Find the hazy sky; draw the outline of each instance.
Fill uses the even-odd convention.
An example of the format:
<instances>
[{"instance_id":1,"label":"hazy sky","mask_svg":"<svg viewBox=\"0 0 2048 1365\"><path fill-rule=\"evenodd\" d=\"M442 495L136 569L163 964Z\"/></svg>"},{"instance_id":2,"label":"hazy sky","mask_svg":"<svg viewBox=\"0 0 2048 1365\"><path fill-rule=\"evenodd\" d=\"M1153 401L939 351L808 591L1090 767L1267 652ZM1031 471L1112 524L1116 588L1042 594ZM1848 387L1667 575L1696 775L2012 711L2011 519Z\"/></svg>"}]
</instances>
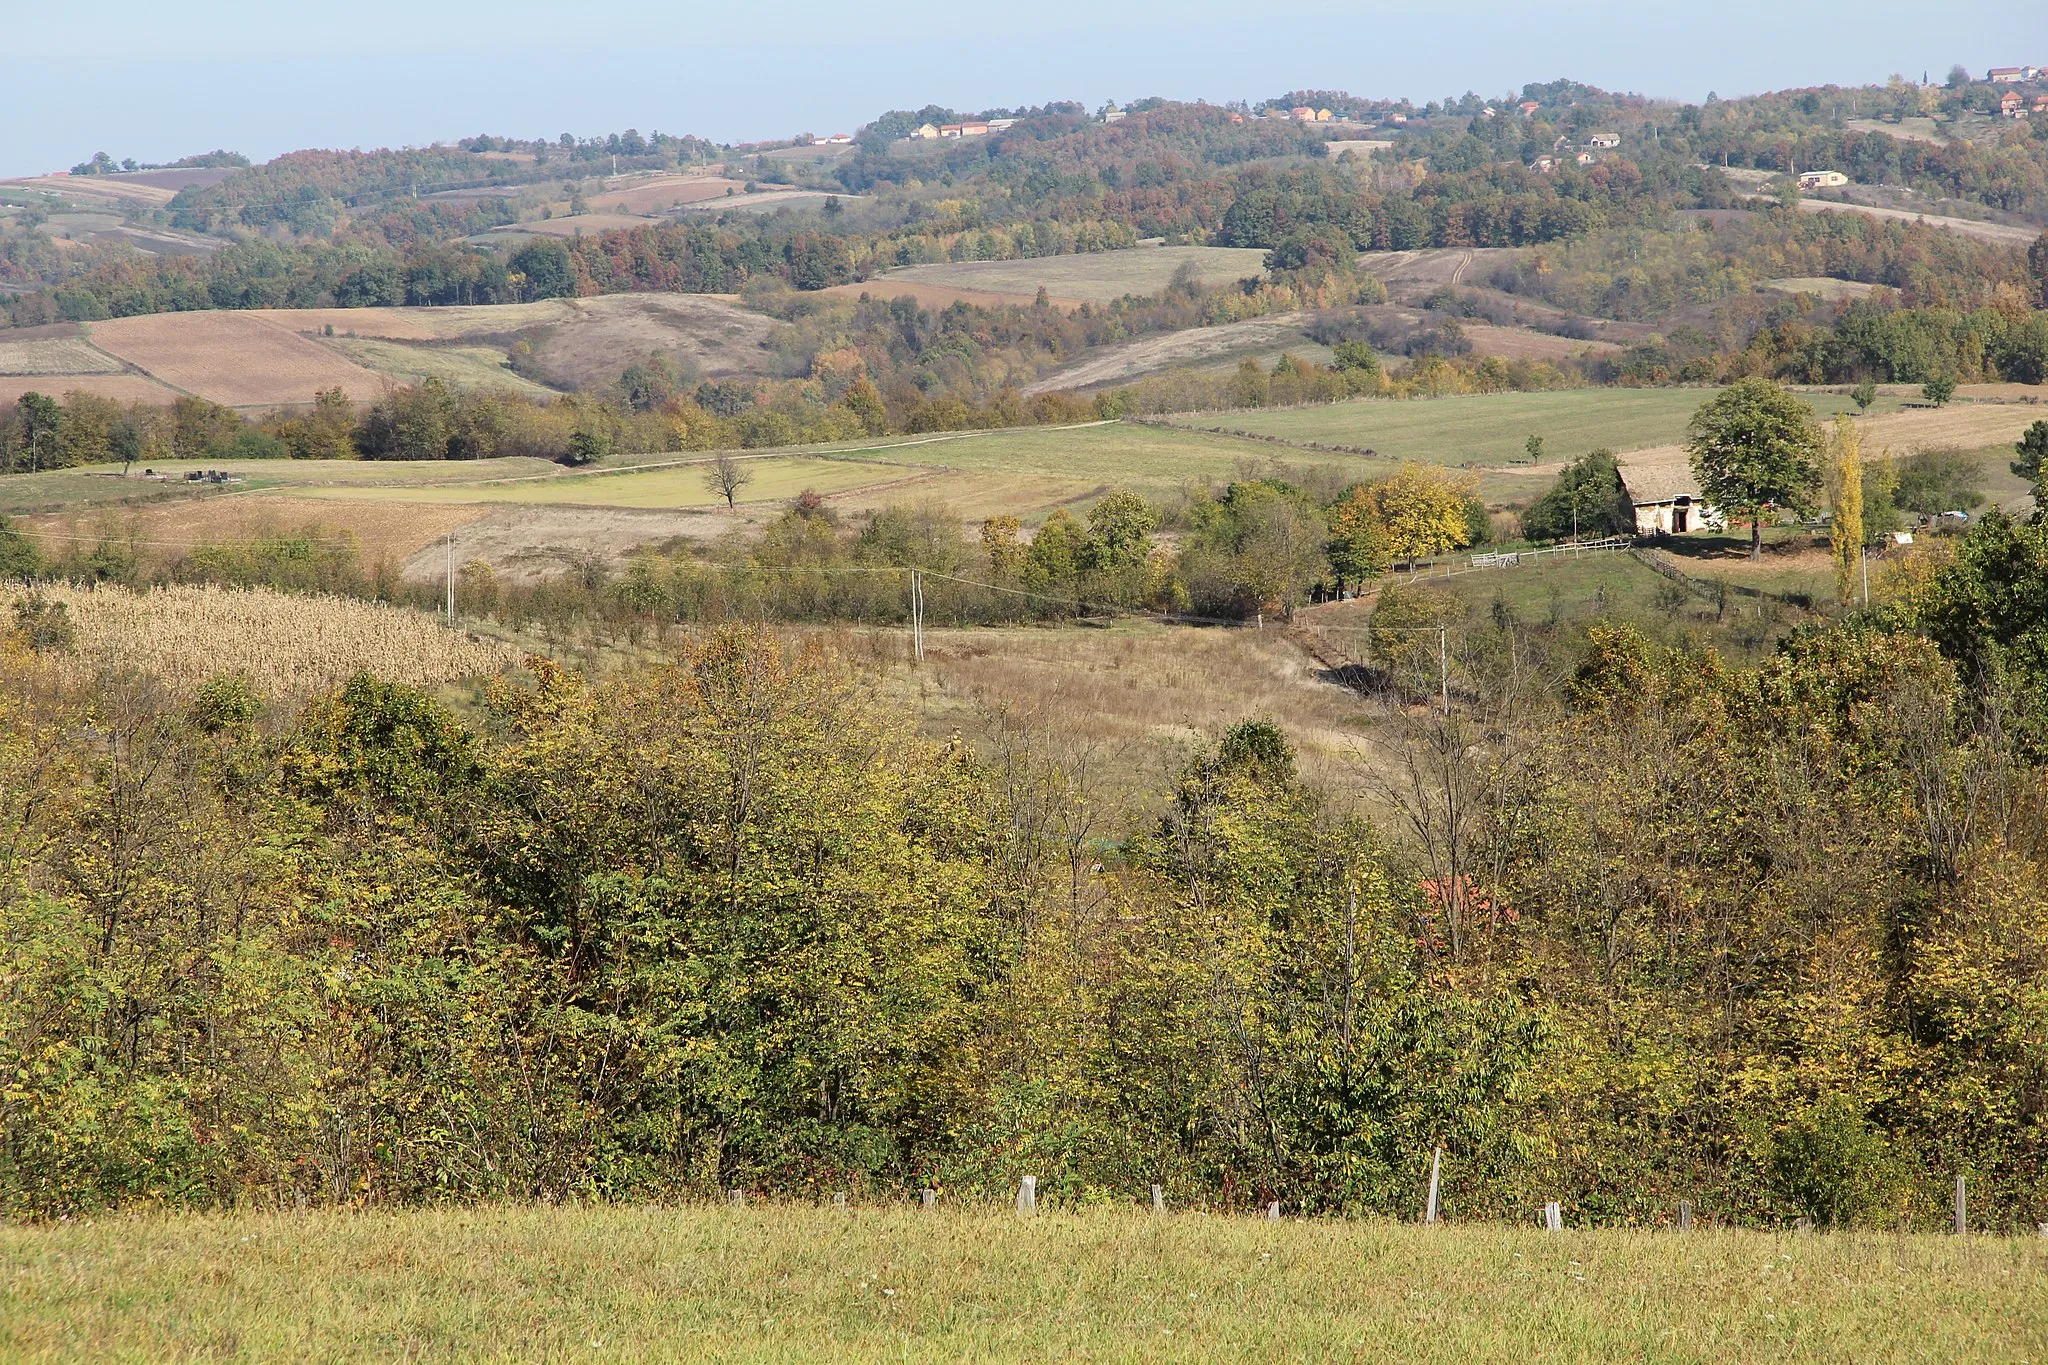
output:
<instances>
[{"instance_id":1,"label":"hazy sky","mask_svg":"<svg viewBox=\"0 0 2048 1365\"><path fill-rule=\"evenodd\" d=\"M0 74L0 175L64 168L96 151L153 162L223 146L262 160L291 148L423 144L486 131L527 136L657 129L730 141L848 130L883 109L935 103L968 109L1071 98L1093 105L1155 94L1179 98L1256 99L1302 87L1429 99L1567 76L1596 85L1688 100L1798 85L1879 81L1892 71L1941 77L1951 65L2048 64L2048 7L2039 0L1719 0L1672 5L1604 0L1566 7L1482 0L1392 7L1062 0L1002 3L925 0L713 6L631 0L591 6L523 0L366 0L320 5L234 0L99 0L89 5L10 4Z\"/></svg>"}]
</instances>

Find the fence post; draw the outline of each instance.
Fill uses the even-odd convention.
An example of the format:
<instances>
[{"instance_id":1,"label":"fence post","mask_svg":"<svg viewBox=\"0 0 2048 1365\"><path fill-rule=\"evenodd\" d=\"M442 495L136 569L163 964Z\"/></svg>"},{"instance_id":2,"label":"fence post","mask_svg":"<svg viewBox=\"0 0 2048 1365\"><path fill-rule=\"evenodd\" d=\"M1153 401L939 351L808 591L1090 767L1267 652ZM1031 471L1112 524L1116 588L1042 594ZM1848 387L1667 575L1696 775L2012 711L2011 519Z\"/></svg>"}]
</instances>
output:
<instances>
[{"instance_id":1,"label":"fence post","mask_svg":"<svg viewBox=\"0 0 2048 1365\"><path fill-rule=\"evenodd\" d=\"M1555 1233L1562 1231L1561 1203L1557 1201L1549 1201L1544 1207L1544 1223L1546 1231Z\"/></svg>"},{"instance_id":2,"label":"fence post","mask_svg":"<svg viewBox=\"0 0 2048 1365\"><path fill-rule=\"evenodd\" d=\"M1276 1221L1280 1219L1281 1215L1281 1202L1276 1200L1269 1203L1267 1210L1267 1217L1269 1221Z\"/></svg>"},{"instance_id":3,"label":"fence post","mask_svg":"<svg viewBox=\"0 0 2048 1365\"><path fill-rule=\"evenodd\" d=\"M728 1202L731 1206L738 1207L743 1206L744 1200L744 1193L742 1189L733 1189L728 1192Z\"/></svg>"},{"instance_id":4,"label":"fence post","mask_svg":"<svg viewBox=\"0 0 2048 1365\"><path fill-rule=\"evenodd\" d=\"M1439 1197L1442 1148L1439 1144L1434 1150L1430 1173L1425 1220L1425 1226L1433 1226L1439 1223Z\"/></svg>"},{"instance_id":5,"label":"fence post","mask_svg":"<svg viewBox=\"0 0 2048 1365\"><path fill-rule=\"evenodd\" d=\"M1954 1230L1957 1236L1967 1235L1967 1195L1966 1178L1960 1175L1956 1178L1954 1200Z\"/></svg>"},{"instance_id":6,"label":"fence post","mask_svg":"<svg viewBox=\"0 0 2048 1365\"><path fill-rule=\"evenodd\" d=\"M848 1205L848 1198L845 1192L835 1192L833 1199L834 1207L840 1209L845 1209Z\"/></svg>"},{"instance_id":7,"label":"fence post","mask_svg":"<svg viewBox=\"0 0 2048 1365\"><path fill-rule=\"evenodd\" d=\"M1693 1206L1691 1201L1683 1199L1678 1202L1678 1227L1681 1232L1688 1232L1692 1230L1693 1224Z\"/></svg>"},{"instance_id":8,"label":"fence post","mask_svg":"<svg viewBox=\"0 0 2048 1365\"><path fill-rule=\"evenodd\" d=\"M1036 1176L1026 1175L1021 1178L1017 1202L1017 1212L1021 1215L1031 1215L1036 1213Z\"/></svg>"},{"instance_id":9,"label":"fence post","mask_svg":"<svg viewBox=\"0 0 2048 1365\"><path fill-rule=\"evenodd\" d=\"M929 1211L935 1208L937 1195L935 1190L928 1188L922 1191L921 1202L923 1210Z\"/></svg>"},{"instance_id":10,"label":"fence post","mask_svg":"<svg viewBox=\"0 0 2048 1365\"><path fill-rule=\"evenodd\" d=\"M1156 1183L1150 1187L1152 1208L1153 1214L1164 1214L1166 1210L1162 1187Z\"/></svg>"}]
</instances>

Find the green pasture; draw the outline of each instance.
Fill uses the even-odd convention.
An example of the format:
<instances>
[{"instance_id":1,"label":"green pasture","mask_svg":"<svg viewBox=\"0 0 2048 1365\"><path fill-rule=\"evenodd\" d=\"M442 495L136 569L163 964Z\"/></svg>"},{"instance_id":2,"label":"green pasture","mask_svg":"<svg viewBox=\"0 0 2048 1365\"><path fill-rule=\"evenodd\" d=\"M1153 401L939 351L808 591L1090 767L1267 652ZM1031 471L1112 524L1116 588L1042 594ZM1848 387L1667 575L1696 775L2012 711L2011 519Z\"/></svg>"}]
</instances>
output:
<instances>
[{"instance_id":1,"label":"green pasture","mask_svg":"<svg viewBox=\"0 0 2048 1365\"><path fill-rule=\"evenodd\" d=\"M1362 478L1385 467L1350 455L1300 450L1223 435L1127 423L1114 423L1070 428L1017 428L924 439L893 437L838 452L847 456L932 465L973 473L1042 475L1153 489L1171 488L1202 477L1223 483L1246 472L1256 474L1278 462L1297 467L1317 466L1359 471Z\"/></svg>"},{"instance_id":2,"label":"green pasture","mask_svg":"<svg viewBox=\"0 0 2048 1365\"><path fill-rule=\"evenodd\" d=\"M1000 1210L948 1208L934 1210L797 1205L499 1208L167 1218L111 1216L0 1230L0 1355L11 1361L311 1360L896 1361L972 1360L1549 1362L2020 1361L2048 1354L2048 1241L2036 1238L1567 1230L1478 1225L1429 1228L1377 1222L1143 1213L1123 1206L1022 1218Z\"/></svg>"},{"instance_id":3,"label":"green pasture","mask_svg":"<svg viewBox=\"0 0 2048 1365\"><path fill-rule=\"evenodd\" d=\"M726 499L706 483L709 457L658 469L561 473L547 478L411 484L393 486L333 485L296 490L309 497L385 502L424 503L490 503L597 506L642 509L694 508L721 505ZM737 495L742 502L790 500L807 489L828 494L909 477L911 472L887 465L812 457L778 456L747 457L740 462L752 479Z\"/></svg>"},{"instance_id":4,"label":"green pasture","mask_svg":"<svg viewBox=\"0 0 2048 1365\"><path fill-rule=\"evenodd\" d=\"M1203 415L1183 419L1190 425L1298 441L1367 447L1389 460L1413 460L1450 465L1502 465L1526 458L1525 444L1530 434L1544 437L1546 460L1570 458L1602 446L1620 452L1682 443L1690 417L1716 391L1696 388L1597 388L1534 393L1509 393L1408 400L1363 399L1316 407ZM1846 396L1829 393L1801 394L1822 419L1855 407ZM1880 397L1872 415L1898 410L1899 400Z\"/></svg>"}]
</instances>

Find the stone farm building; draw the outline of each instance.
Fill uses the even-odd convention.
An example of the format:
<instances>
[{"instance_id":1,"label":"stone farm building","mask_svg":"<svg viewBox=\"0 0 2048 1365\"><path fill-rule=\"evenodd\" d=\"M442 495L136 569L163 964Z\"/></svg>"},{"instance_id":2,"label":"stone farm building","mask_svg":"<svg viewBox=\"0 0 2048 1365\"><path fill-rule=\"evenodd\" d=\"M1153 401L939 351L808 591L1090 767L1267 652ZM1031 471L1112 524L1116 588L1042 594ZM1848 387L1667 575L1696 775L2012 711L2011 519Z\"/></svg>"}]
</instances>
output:
<instances>
[{"instance_id":1,"label":"stone farm building","mask_svg":"<svg viewBox=\"0 0 2048 1365\"><path fill-rule=\"evenodd\" d=\"M1624 489L1634 509L1637 535L1680 534L1699 529L1721 529L1725 522L1716 509L1705 503L1688 456L1682 451L1667 449L1645 451L1619 457L1618 462Z\"/></svg>"}]
</instances>

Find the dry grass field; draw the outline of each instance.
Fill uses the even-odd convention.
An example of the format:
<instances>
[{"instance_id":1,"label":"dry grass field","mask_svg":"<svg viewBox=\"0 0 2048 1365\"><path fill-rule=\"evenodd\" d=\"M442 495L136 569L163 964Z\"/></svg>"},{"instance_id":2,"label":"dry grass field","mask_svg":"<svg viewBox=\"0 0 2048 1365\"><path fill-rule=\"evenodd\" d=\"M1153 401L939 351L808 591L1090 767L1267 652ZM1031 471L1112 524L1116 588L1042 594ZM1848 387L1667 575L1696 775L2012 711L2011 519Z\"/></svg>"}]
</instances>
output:
<instances>
[{"instance_id":1,"label":"dry grass field","mask_svg":"<svg viewBox=\"0 0 2048 1365\"><path fill-rule=\"evenodd\" d=\"M748 375L766 373L769 357L764 344L776 324L772 318L742 308L723 296L672 294L621 294L576 301L574 316L531 335L538 365L551 380L575 387L597 387L614 382L624 368L655 350L674 355L709 375Z\"/></svg>"},{"instance_id":2,"label":"dry grass field","mask_svg":"<svg viewBox=\"0 0 2048 1365\"><path fill-rule=\"evenodd\" d=\"M375 396L388 381L336 352L249 312L203 311L130 317L92 324L90 336L96 346L169 386L231 406L256 407L310 402L319 390L338 387L360 399Z\"/></svg>"},{"instance_id":3,"label":"dry grass field","mask_svg":"<svg viewBox=\"0 0 2048 1365\"><path fill-rule=\"evenodd\" d=\"M1465 248L1451 247L1408 251L1364 252L1359 258L1360 268L1380 279L1396 302L1411 303L1444 286L1474 285L1498 263L1520 254L1516 248Z\"/></svg>"},{"instance_id":4,"label":"dry grass field","mask_svg":"<svg viewBox=\"0 0 2048 1365\"><path fill-rule=\"evenodd\" d=\"M116 374L124 372L122 363L96 348L82 336L0 341L0 376L55 376Z\"/></svg>"},{"instance_id":5,"label":"dry grass field","mask_svg":"<svg viewBox=\"0 0 2048 1365\"><path fill-rule=\"evenodd\" d=\"M1132 249L1007 261L945 263L907 267L859 286L878 296L887 296L887 289L905 284L936 285L1032 299L1041 286L1058 298L1109 301L1127 294L1152 294L1164 289L1181 265L1194 264L1206 284L1214 285L1264 273L1264 250L1204 247L1141 247Z\"/></svg>"},{"instance_id":6,"label":"dry grass field","mask_svg":"<svg viewBox=\"0 0 2048 1365\"><path fill-rule=\"evenodd\" d=\"M1175 367L1203 368L1220 364L1234 365L1239 359L1278 347L1289 348L1299 355L1312 358L1323 349L1302 336L1301 328L1316 315L1308 312L1294 312L1220 325L1142 337L1094 350L1082 359L1025 387L1027 395L1067 389L1089 389L1130 382L1144 375Z\"/></svg>"},{"instance_id":7,"label":"dry grass field","mask_svg":"<svg viewBox=\"0 0 2048 1365\"><path fill-rule=\"evenodd\" d=\"M1133 339L1094 350L1077 362L1032 383L1024 391L1031 394L1067 389L1086 390L1126 383L1169 368L1229 369L1248 357L1269 368L1282 352L1326 364L1332 353L1307 333L1321 318L1355 333L1367 323L1417 330L1432 323L1428 314L1393 306L1348 308L1327 313L1296 312ZM1562 361L1588 353L1607 353L1618 349L1613 343L1572 339L1530 329L1459 319L1459 325L1475 356Z\"/></svg>"},{"instance_id":8,"label":"dry grass field","mask_svg":"<svg viewBox=\"0 0 2048 1365\"><path fill-rule=\"evenodd\" d=\"M1849 119L1842 121L1845 129L1867 134L1880 134L1901 140L1926 142L1941 145L1950 140L1940 130L1935 120L1929 117L1901 118L1897 123L1875 119Z\"/></svg>"},{"instance_id":9,"label":"dry grass field","mask_svg":"<svg viewBox=\"0 0 2048 1365\"><path fill-rule=\"evenodd\" d=\"M883 299L912 298L923 308L941 310L956 302L976 307L1028 306L1035 302L1035 293L1015 293L916 281L894 274L865 282L832 286L818 292L824 296L857 299L864 296ZM1049 306L1067 311L1080 307L1086 300L1080 298L1048 295Z\"/></svg>"},{"instance_id":10,"label":"dry grass field","mask_svg":"<svg viewBox=\"0 0 2048 1365\"><path fill-rule=\"evenodd\" d=\"M771 212L784 208L816 208L829 198L835 198L844 203L860 198L843 192L779 188L765 183L754 193L684 204L675 211L681 214L699 214L731 212Z\"/></svg>"},{"instance_id":11,"label":"dry grass field","mask_svg":"<svg viewBox=\"0 0 2048 1365\"><path fill-rule=\"evenodd\" d=\"M485 514L472 505L363 502L259 494L246 496L194 498L138 507L122 507L24 518L17 526L42 538L46 549L56 553L65 543L136 542L153 557L173 557L183 547L202 542L242 540L309 529L352 536L368 564L387 559L396 564Z\"/></svg>"},{"instance_id":12,"label":"dry grass field","mask_svg":"<svg viewBox=\"0 0 2048 1365\"><path fill-rule=\"evenodd\" d=\"M528 328L571 320L581 315L580 300L548 300L534 303L481 306L254 310L251 315L301 334L318 335L331 326L337 338L361 337L403 341L442 341L513 335Z\"/></svg>"},{"instance_id":13,"label":"dry grass field","mask_svg":"<svg viewBox=\"0 0 2048 1365\"><path fill-rule=\"evenodd\" d=\"M435 617L410 609L354 599L308 597L258 590L184 586L137 592L105 585L91 590L58 584L39 588L45 598L63 604L77 629L77 650L67 658L79 669L141 669L177 689L187 688L224 673L241 673L272 694L298 698L333 686L367 669L390 681L424 685L497 672L519 662L520 654L501 643L446 628Z\"/></svg>"},{"instance_id":14,"label":"dry grass field","mask_svg":"<svg viewBox=\"0 0 2048 1365\"><path fill-rule=\"evenodd\" d=\"M620 212L616 213L591 212L583 214L533 220L491 229L492 234L538 235L568 238L647 226L653 219Z\"/></svg>"},{"instance_id":15,"label":"dry grass field","mask_svg":"<svg viewBox=\"0 0 2048 1365\"><path fill-rule=\"evenodd\" d=\"M2048 1349L2048 1244L2035 1239L1572 1231L1174 1215L1156 1218L1121 1207L1020 1218L987 1209L827 1208L756 1204L740 1209L575 1207L100 1219L0 1230L0 1353L12 1360L624 1361L1395 1360L1410 1362L2038 1361Z\"/></svg>"},{"instance_id":16,"label":"dry grass field","mask_svg":"<svg viewBox=\"0 0 2048 1365\"><path fill-rule=\"evenodd\" d=\"M1335 787L1356 775L1372 713L1354 692L1331 678L1275 624L1271 629L1175 626L1127 618L1081 628L946 629L927 626L926 663L912 668L901 630L848 634L843 650L874 660L886 692L914 708L924 728L935 735L984 732L1001 715L1006 723L1086 747L1095 756L1094 780L1118 800L1170 791L1172 776L1196 750L1244 719L1270 719L1281 725L1297 748L1306 774Z\"/></svg>"},{"instance_id":17,"label":"dry grass field","mask_svg":"<svg viewBox=\"0 0 2048 1365\"><path fill-rule=\"evenodd\" d=\"M64 175L24 177L0 181L0 187L35 192L54 193L69 201L81 203L101 203L117 206L132 204L157 209L169 203L178 191L163 185L117 177Z\"/></svg>"},{"instance_id":18,"label":"dry grass field","mask_svg":"<svg viewBox=\"0 0 2048 1365\"><path fill-rule=\"evenodd\" d=\"M1674 446L1682 440L1692 414L1714 391L1689 388L1648 389L1602 388L1405 400L1363 399L1323 406L1197 415L1178 420L1201 428L1279 437L1286 440L1366 447L1389 459L1411 459L1457 466L1497 467L1524 458L1524 443L1531 434L1544 436L1549 456L1563 459L1600 446L1622 452ZM1881 417L1873 422L1878 440L1936 442L1961 438L1941 432L2004 431L2024 408L2003 407L1965 417L1976 405L1956 405L1949 408ZM1822 391L1805 395L1819 416L1854 408L1846 395ZM1882 398L1875 412L1896 411L1896 400Z\"/></svg>"},{"instance_id":19,"label":"dry grass field","mask_svg":"<svg viewBox=\"0 0 2048 1365\"><path fill-rule=\"evenodd\" d=\"M13 403L25 392L34 391L57 397L74 390L121 402L167 405L180 396L177 391L144 375L118 372L114 374L69 374L34 377L0 376L0 404Z\"/></svg>"},{"instance_id":20,"label":"dry grass field","mask_svg":"<svg viewBox=\"0 0 2048 1365\"><path fill-rule=\"evenodd\" d=\"M308 487L306 497L379 503L479 504L512 503L664 510L723 506L724 497L708 488L704 478L712 457L675 457L663 467L640 470L563 473L554 477L488 481ZM893 465L792 455L749 455L741 458L753 480L738 496L749 503L786 501L808 488L823 493L902 481L912 473Z\"/></svg>"},{"instance_id":21,"label":"dry grass field","mask_svg":"<svg viewBox=\"0 0 2048 1365\"><path fill-rule=\"evenodd\" d=\"M610 182L620 187L586 196L586 204L594 211L636 215L654 215L676 206L724 198L729 191L737 195L744 183L713 175L683 175L658 176L636 182Z\"/></svg>"},{"instance_id":22,"label":"dry grass field","mask_svg":"<svg viewBox=\"0 0 2048 1365\"><path fill-rule=\"evenodd\" d=\"M1764 288L1786 293L1806 293L1824 301L1832 302L1867 297L1876 286L1862 282L1841 280L1825 277L1788 277L1764 281Z\"/></svg>"},{"instance_id":23,"label":"dry grass field","mask_svg":"<svg viewBox=\"0 0 2048 1365\"><path fill-rule=\"evenodd\" d=\"M460 388L501 390L544 400L558 396L555 391L512 372L505 351L485 346L415 345L378 338L327 338L324 344L357 364L402 383L417 384L430 377Z\"/></svg>"}]
</instances>

